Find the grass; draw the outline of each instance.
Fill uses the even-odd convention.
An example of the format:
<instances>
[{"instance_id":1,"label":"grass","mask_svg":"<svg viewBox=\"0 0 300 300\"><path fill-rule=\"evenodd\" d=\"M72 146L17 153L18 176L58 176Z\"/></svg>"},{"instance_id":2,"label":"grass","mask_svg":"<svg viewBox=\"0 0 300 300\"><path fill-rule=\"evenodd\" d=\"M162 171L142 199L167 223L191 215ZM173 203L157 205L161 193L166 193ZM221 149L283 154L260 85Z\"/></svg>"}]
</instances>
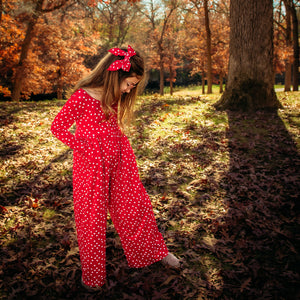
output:
<instances>
[{"instance_id":1,"label":"grass","mask_svg":"<svg viewBox=\"0 0 300 300\"><path fill-rule=\"evenodd\" d=\"M46 209L43 214L43 218L47 220L51 220L51 219L55 218L55 217L57 213L55 210L50 209Z\"/></svg>"},{"instance_id":2,"label":"grass","mask_svg":"<svg viewBox=\"0 0 300 300\"><path fill-rule=\"evenodd\" d=\"M202 86L200 85L192 85L187 87L177 86L175 84L175 87L173 87L173 91L174 95L179 96L177 95L188 96L196 96L203 95L202 90ZM220 86L218 85L213 84L212 87L212 93L215 94L220 94ZM283 91L284 89L284 85L276 84L278 85L274 85L274 89L278 91ZM171 93L170 92L170 87L165 87L164 89L164 93L167 94ZM205 85L205 93L207 93L207 85ZM223 86L223 90L225 90L225 83ZM300 87L299 85L299 89L300 91ZM291 90L292 92L292 88L291 86Z\"/></svg>"},{"instance_id":3,"label":"grass","mask_svg":"<svg viewBox=\"0 0 300 300\"><path fill-rule=\"evenodd\" d=\"M52 136L50 129L51 122L63 105L64 101L55 101L16 103L0 103L0 202L0 254L2 258L2 269L0 273L0 299L125 299L292 299L298 292L297 286L298 278L296 266L299 259L295 236L299 228L296 214L297 200L299 196L299 118L300 110L299 93L276 93L284 107L275 114L264 112L246 115L235 112L216 111L213 106L219 97L218 93L207 95L196 94L199 90L190 88L176 91L174 96L147 95L139 98L135 121L128 133L138 163L141 179L151 198L158 226L163 235L169 249L181 257L184 267L182 271L166 270L158 263L143 269L128 269L119 239L109 217L107 233L107 283L99 294L88 294L79 284L81 275L72 204L72 152Z\"/></svg>"}]
</instances>

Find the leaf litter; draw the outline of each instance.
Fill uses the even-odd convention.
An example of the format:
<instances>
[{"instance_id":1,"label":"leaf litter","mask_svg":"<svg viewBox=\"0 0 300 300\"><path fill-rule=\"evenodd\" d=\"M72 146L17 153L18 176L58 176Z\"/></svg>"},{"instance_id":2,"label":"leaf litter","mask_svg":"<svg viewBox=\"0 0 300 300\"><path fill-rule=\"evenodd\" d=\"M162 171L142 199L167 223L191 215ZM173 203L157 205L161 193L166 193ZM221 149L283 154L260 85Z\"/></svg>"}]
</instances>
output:
<instances>
[{"instance_id":1,"label":"leaf litter","mask_svg":"<svg viewBox=\"0 0 300 300\"><path fill-rule=\"evenodd\" d=\"M107 238L107 282L100 293L90 294L80 285L81 269L73 214L72 191L72 152L52 136L50 130L51 122L64 103L56 101L48 102L0 103L1 165L0 174L0 254L1 258L0 279L0 299L295 299L299 296L297 263L299 263L299 177L299 124L296 120L300 110L299 102L294 94L280 93L279 97L284 107L278 114L265 112L247 115L236 112L218 112L212 106L217 96L185 97L141 97L136 112L136 120L128 134L136 155L141 178L151 198L158 225L170 250L183 260L183 268L179 271L165 268L159 262L143 269L132 269L128 268L119 238L108 215Z\"/></svg>"}]
</instances>

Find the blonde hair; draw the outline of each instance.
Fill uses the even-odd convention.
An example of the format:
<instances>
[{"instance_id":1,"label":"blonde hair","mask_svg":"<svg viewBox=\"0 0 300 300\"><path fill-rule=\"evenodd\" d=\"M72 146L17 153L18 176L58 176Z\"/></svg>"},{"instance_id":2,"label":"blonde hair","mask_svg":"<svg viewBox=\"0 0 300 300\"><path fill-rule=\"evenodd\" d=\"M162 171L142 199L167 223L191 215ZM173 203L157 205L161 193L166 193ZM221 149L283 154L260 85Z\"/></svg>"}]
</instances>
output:
<instances>
[{"instance_id":1,"label":"blonde hair","mask_svg":"<svg viewBox=\"0 0 300 300\"><path fill-rule=\"evenodd\" d=\"M133 113L134 104L137 96L138 86L140 86L144 76L144 60L136 50L136 54L130 58L131 67L129 72L123 71L122 69L115 71L109 71L107 70L112 63L117 60L125 58L121 56L116 56L110 53L103 57L94 69L85 77L77 83L74 89L76 90L80 88L99 88L103 89L103 96L101 102L103 111L107 119L109 119L111 113L116 113L112 106L117 105L118 107L118 123L122 130L130 123ZM140 81L130 92L121 94L120 90L120 86L123 80L129 77L137 77ZM122 50L127 51L127 48L121 48Z\"/></svg>"}]
</instances>

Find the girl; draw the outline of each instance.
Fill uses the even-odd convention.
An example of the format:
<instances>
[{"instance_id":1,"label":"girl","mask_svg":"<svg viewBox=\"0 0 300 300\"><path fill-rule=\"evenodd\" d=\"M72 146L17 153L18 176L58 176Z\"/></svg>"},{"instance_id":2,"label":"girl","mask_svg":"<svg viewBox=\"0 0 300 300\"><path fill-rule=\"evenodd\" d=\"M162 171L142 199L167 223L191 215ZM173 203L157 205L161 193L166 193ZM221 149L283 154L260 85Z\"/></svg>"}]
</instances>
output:
<instances>
[{"instance_id":1,"label":"girl","mask_svg":"<svg viewBox=\"0 0 300 300\"><path fill-rule=\"evenodd\" d=\"M144 65L142 57L128 45L128 49L113 48L98 64L93 71L76 85L74 94L70 98L55 118L51 127L52 133L60 140L74 150L73 157L73 195L75 219L82 271L82 284L88 288L100 288L105 282L106 274L105 263L107 210L109 210L111 218L120 237L129 267L141 268L161 260L165 264L178 268L179 260L169 252L157 227L149 197L140 181L134 153L127 138L123 133L125 122L131 115L137 93L137 88L144 76ZM68 129L76 122L76 131L74 136Z\"/></svg>"}]
</instances>

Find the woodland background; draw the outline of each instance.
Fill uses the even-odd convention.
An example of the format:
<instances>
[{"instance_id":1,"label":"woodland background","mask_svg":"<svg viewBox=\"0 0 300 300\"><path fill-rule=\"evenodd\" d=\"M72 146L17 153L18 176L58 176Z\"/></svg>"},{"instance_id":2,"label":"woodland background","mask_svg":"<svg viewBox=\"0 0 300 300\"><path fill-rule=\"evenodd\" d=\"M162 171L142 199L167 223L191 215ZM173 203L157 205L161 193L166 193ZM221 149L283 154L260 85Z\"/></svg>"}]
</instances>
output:
<instances>
[{"instance_id":1,"label":"woodland background","mask_svg":"<svg viewBox=\"0 0 300 300\"><path fill-rule=\"evenodd\" d=\"M79 78L97 63L100 58L112 47L130 44L135 48L140 50L145 57L149 78L147 89L164 93L164 86L168 85L172 94L173 86L202 85L202 92L205 93L204 83L208 83L207 92L211 93L211 85L225 82L228 69L229 45L229 0L207 1L199 0L127 1L113 0L107 1L85 0L23 0L0 0L0 95L6 100L54 98L63 99ZM292 10L299 16L299 1L274 1L274 64L277 83L286 83L285 90L290 90L292 81L293 47L295 40L292 33L295 27ZM220 93L224 86L220 85Z\"/></svg>"}]
</instances>

